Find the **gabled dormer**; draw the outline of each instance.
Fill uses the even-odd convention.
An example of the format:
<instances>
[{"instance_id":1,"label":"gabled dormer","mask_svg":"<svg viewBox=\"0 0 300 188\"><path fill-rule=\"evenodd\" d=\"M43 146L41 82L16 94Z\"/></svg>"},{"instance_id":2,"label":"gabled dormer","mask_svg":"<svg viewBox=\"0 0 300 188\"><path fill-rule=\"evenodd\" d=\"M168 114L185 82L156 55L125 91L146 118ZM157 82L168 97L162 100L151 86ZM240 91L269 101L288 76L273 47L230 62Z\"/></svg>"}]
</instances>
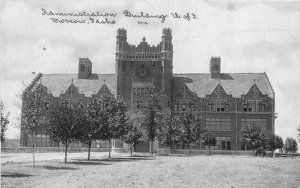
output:
<instances>
[{"instance_id":1,"label":"gabled dormer","mask_svg":"<svg viewBox=\"0 0 300 188\"><path fill-rule=\"evenodd\" d=\"M211 94L211 97L216 98L223 98L227 96L228 96L226 92L220 83L219 83Z\"/></svg>"},{"instance_id":2,"label":"gabled dormer","mask_svg":"<svg viewBox=\"0 0 300 188\"><path fill-rule=\"evenodd\" d=\"M185 99L190 98L192 94L188 87L186 85L185 83L180 90L179 89L176 95L176 98L181 98Z\"/></svg>"},{"instance_id":3,"label":"gabled dormer","mask_svg":"<svg viewBox=\"0 0 300 188\"><path fill-rule=\"evenodd\" d=\"M66 90L65 94L72 97L72 96L80 94L79 93L78 89L73 83L73 81L67 90Z\"/></svg>"},{"instance_id":4,"label":"gabled dormer","mask_svg":"<svg viewBox=\"0 0 300 188\"><path fill-rule=\"evenodd\" d=\"M109 89L106 83L105 82L99 90L97 94L99 96L111 96L112 94Z\"/></svg>"},{"instance_id":5,"label":"gabled dormer","mask_svg":"<svg viewBox=\"0 0 300 188\"><path fill-rule=\"evenodd\" d=\"M42 96L46 95L48 91L47 87L43 86L41 82L40 84L38 84L35 91L37 92Z\"/></svg>"},{"instance_id":6,"label":"gabled dormer","mask_svg":"<svg viewBox=\"0 0 300 188\"><path fill-rule=\"evenodd\" d=\"M262 93L255 82L254 82L252 86L249 90L246 95L248 99L258 99L262 97L263 95Z\"/></svg>"}]
</instances>

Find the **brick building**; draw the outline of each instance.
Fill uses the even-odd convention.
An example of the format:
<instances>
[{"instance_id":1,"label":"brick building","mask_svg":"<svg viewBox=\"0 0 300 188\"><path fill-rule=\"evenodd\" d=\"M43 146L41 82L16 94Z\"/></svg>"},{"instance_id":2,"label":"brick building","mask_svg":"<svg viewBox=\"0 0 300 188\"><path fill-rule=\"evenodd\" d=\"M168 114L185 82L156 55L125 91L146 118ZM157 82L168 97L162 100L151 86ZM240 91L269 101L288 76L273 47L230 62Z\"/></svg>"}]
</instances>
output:
<instances>
[{"instance_id":1,"label":"brick building","mask_svg":"<svg viewBox=\"0 0 300 188\"><path fill-rule=\"evenodd\" d=\"M115 74L94 74L92 71L92 62L87 58L79 58L78 74L40 74L33 80L32 84L37 84L38 91L44 94L46 104L50 107L55 104L72 105L72 101L78 101L84 105L95 98L105 94L117 96L122 96L130 109L138 109L140 106L138 98L151 92L163 92L163 105L178 114L192 111L201 121L201 126L215 133L217 137L217 146L213 149L230 150L241 150L240 134L241 130L251 123L258 124L265 133L274 133L275 107L275 95L266 73L221 73L221 57L212 57L208 65L210 68L210 73L184 74L173 74L173 54L172 33L171 29L163 29L161 42L157 45L149 45L144 37L139 45L132 45L127 42L127 31L124 29L118 29L117 34L116 51ZM37 139L41 146L57 146L59 143L55 143L45 135L34 136L34 140ZM30 146L32 138L21 131L21 146ZM108 143L99 141L92 146L106 147ZM122 147L122 143L117 143L118 147ZM84 145L77 144L77 148Z\"/></svg>"}]
</instances>

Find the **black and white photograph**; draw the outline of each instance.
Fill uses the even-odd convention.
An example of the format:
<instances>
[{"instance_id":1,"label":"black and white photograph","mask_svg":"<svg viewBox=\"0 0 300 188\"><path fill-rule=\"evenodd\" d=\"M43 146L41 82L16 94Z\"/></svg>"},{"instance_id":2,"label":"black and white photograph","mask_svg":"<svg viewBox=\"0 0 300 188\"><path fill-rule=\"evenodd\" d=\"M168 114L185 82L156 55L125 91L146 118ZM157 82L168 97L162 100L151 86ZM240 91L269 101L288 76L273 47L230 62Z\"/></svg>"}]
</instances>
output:
<instances>
[{"instance_id":1,"label":"black and white photograph","mask_svg":"<svg viewBox=\"0 0 300 188\"><path fill-rule=\"evenodd\" d=\"M1 137L1 188L31 187L52 188L124 188L171 188L226 187L230 188L251 187L270 187L287 188L300 187L300 1L233 1L129 0L55 0L51 1L41 0L0 0L0 85Z\"/></svg>"}]
</instances>

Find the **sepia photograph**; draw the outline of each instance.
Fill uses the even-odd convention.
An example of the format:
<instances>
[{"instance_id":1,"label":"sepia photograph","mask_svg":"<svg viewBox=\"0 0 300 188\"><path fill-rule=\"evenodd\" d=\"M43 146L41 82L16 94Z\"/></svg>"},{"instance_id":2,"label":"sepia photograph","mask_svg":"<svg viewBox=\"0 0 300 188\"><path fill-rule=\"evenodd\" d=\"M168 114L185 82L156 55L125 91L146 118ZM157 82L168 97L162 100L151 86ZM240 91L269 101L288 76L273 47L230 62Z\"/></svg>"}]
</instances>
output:
<instances>
[{"instance_id":1,"label":"sepia photograph","mask_svg":"<svg viewBox=\"0 0 300 188\"><path fill-rule=\"evenodd\" d=\"M1 135L1 187L8 188L46 187L105 188L130 187L134 188L167 187L189 188L208 187L226 187L230 188L249 187L300 187L300 99L300 1L239 1L123 0L64 0L47 1L43 0L0 0L0 85Z\"/></svg>"}]
</instances>

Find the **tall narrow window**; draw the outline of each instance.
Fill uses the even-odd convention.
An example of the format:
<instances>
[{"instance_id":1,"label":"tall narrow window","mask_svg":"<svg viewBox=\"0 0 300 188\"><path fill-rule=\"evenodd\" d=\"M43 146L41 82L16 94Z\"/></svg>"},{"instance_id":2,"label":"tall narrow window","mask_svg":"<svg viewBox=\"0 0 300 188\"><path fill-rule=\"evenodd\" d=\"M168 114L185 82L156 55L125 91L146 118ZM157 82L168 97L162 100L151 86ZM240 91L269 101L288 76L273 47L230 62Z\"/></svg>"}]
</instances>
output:
<instances>
[{"instance_id":1,"label":"tall narrow window","mask_svg":"<svg viewBox=\"0 0 300 188\"><path fill-rule=\"evenodd\" d=\"M245 112L247 111L247 104L243 104L244 113Z\"/></svg>"},{"instance_id":2,"label":"tall narrow window","mask_svg":"<svg viewBox=\"0 0 300 188\"><path fill-rule=\"evenodd\" d=\"M132 60L130 63L130 67L133 68L134 68L134 62Z\"/></svg>"},{"instance_id":3,"label":"tall narrow window","mask_svg":"<svg viewBox=\"0 0 300 188\"><path fill-rule=\"evenodd\" d=\"M152 62L152 68L155 68L156 66L155 62Z\"/></svg>"},{"instance_id":4,"label":"tall narrow window","mask_svg":"<svg viewBox=\"0 0 300 188\"><path fill-rule=\"evenodd\" d=\"M230 111L229 110L229 104L226 104L225 109L226 112Z\"/></svg>"},{"instance_id":5,"label":"tall narrow window","mask_svg":"<svg viewBox=\"0 0 300 188\"><path fill-rule=\"evenodd\" d=\"M212 111L212 105L210 103L208 106L208 111Z\"/></svg>"}]
</instances>

